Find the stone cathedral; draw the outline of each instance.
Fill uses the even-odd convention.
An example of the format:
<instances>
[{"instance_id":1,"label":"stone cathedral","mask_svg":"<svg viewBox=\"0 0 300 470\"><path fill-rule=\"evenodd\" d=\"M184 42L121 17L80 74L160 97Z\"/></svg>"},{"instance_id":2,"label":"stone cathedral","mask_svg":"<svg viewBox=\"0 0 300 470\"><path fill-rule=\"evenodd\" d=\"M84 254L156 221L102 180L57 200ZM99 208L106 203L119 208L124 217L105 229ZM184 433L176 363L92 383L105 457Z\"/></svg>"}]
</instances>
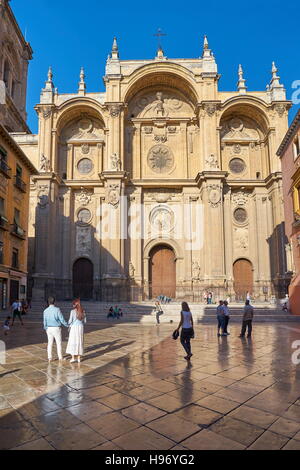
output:
<instances>
[{"instance_id":1,"label":"stone cathedral","mask_svg":"<svg viewBox=\"0 0 300 470\"><path fill-rule=\"evenodd\" d=\"M191 59L169 59L160 46L153 60L120 60L116 38L107 60L104 80L105 92L90 92L86 90L85 73L81 70L78 91L71 94L59 93L55 87L51 67L36 110L39 121L38 135L15 133L14 138L39 170L39 175L32 178L29 224L29 293L34 300L43 299L48 293L55 293L58 299L68 299L75 295L85 299L146 300L162 295L177 299L201 301L205 291L211 291L217 300L225 296L241 301L249 291L254 299L265 300L285 294L289 281L284 234L281 167L276 152L288 126L288 110L290 105L273 62L270 82L265 91L248 92L241 65L238 70L237 91L218 91L220 77L214 56L205 36L202 57Z\"/></svg>"}]
</instances>

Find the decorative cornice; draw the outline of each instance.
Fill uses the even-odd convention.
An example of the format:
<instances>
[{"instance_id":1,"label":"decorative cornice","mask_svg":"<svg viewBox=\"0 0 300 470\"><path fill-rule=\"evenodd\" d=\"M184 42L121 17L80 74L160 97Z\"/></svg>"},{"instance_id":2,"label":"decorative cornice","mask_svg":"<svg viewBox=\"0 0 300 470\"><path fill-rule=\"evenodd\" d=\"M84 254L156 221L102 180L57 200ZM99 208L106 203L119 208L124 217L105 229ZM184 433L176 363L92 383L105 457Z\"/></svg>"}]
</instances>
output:
<instances>
[{"instance_id":1,"label":"decorative cornice","mask_svg":"<svg viewBox=\"0 0 300 470\"><path fill-rule=\"evenodd\" d=\"M31 174L36 175L38 174L38 171L25 154L19 146L2 125L0 123L0 134L7 143L16 153L21 160L24 165L28 168Z\"/></svg>"}]
</instances>

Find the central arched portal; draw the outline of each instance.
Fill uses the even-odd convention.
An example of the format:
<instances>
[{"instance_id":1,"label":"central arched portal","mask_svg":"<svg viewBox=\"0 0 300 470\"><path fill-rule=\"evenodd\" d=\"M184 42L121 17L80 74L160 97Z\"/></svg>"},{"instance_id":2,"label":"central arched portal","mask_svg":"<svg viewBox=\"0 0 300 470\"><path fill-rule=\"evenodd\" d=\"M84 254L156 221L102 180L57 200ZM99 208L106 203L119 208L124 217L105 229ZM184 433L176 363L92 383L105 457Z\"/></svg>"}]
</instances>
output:
<instances>
[{"instance_id":1,"label":"central arched portal","mask_svg":"<svg viewBox=\"0 0 300 470\"><path fill-rule=\"evenodd\" d=\"M236 300L245 300L247 293L252 294L253 292L253 268L251 262L246 259L238 259L233 265L234 287L233 285L236 296Z\"/></svg>"},{"instance_id":2,"label":"central arched portal","mask_svg":"<svg viewBox=\"0 0 300 470\"><path fill-rule=\"evenodd\" d=\"M73 268L73 293L74 297L83 299L84 300L88 300L93 298L93 265L91 261L85 258L80 258L74 263Z\"/></svg>"},{"instance_id":3,"label":"central arched portal","mask_svg":"<svg viewBox=\"0 0 300 470\"><path fill-rule=\"evenodd\" d=\"M173 249L166 245L157 245L150 251L149 269L150 291L150 296L153 298L163 295L174 299L176 295L176 257Z\"/></svg>"}]
</instances>

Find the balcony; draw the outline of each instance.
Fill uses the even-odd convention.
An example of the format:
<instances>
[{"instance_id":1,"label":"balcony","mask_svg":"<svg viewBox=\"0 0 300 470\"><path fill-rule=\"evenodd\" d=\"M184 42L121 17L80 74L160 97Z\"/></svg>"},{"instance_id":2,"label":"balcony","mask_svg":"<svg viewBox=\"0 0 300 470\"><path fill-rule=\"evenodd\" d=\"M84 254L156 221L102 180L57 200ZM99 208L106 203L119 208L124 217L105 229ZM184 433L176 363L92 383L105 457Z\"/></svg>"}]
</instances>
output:
<instances>
[{"instance_id":1,"label":"balcony","mask_svg":"<svg viewBox=\"0 0 300 470\"><path fill-rule=\"evenodd\" d=\"M17 188L21 191L25 193L26 193L26 185L23 181L20 176L16 175L15 178L15 179L14 183Z\"/></svg>"},{"instance_id":2,"label":"balcony","mask_svg":"<svg viewBox=\"0 0 300 470\"><path fill-rule=\"evenodd\" d=\"M5 216L1 215L0 216L0 229L5 230L9 230L9 225L8 221Z\"/></svg>"},{"instance_id":3,"label":"balcony","mask_svg":"<svg viewBox=\"0 0 300 470\"><path fill-rule=\"evenodd\" d=\"M0 172L7 178L11 178L11 168L9 167L4 159L0 159Z\"/></svg>"},{"instance_id":4,"label":"balcony","mask_svg":"<svg viewBox=\"0 0 300 470\"><path fill-rule=\"evenodd\" d=\"M12 229L11 230L11 234L19 238L24 240L26 237L26 232L18 225L14 223L14 224L11 225Z\"/></svg>"}]
</instances>

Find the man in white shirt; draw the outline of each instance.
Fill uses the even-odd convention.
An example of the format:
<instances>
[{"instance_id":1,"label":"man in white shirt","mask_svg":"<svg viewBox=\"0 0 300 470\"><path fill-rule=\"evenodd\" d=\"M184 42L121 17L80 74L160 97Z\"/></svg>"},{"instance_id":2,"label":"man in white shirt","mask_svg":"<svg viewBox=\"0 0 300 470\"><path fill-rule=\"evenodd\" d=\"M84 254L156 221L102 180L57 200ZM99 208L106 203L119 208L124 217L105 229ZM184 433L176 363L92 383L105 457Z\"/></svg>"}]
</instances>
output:
<instances>
[{"instance_id":1,"label":"man in white shirt","mask_svg":"<svg viewBox=\"0 0 300 470\"><path fill-rule=\"evenodd\" d=\"M54 297L49 297L48 302L49 307L43 312L43 317L44 329L46 330L48 338L48 346L47 350L49 363L52 361L52 353L53 343L55 339L56 344L58 357L60 361L63 360L62 349L62 345L61 326L69 327L69 326L62 314L60 309L55 306L55 301Z\"/></svg>"},{"instance_id":2,"label":"man in white shirt","mask_svg":"<svg viewBox=\"0 0 300 470\"><path fill-rule=\"evenodd\" d=\"M22 327L24 324L22 320L21 313L22 309L22 305L20 301L19 300L15 300L12 304L11 309L13 318L12 325L13 327L15 319L17 316L18 318L21 323Z\"/></svg>"}]
</instances>

